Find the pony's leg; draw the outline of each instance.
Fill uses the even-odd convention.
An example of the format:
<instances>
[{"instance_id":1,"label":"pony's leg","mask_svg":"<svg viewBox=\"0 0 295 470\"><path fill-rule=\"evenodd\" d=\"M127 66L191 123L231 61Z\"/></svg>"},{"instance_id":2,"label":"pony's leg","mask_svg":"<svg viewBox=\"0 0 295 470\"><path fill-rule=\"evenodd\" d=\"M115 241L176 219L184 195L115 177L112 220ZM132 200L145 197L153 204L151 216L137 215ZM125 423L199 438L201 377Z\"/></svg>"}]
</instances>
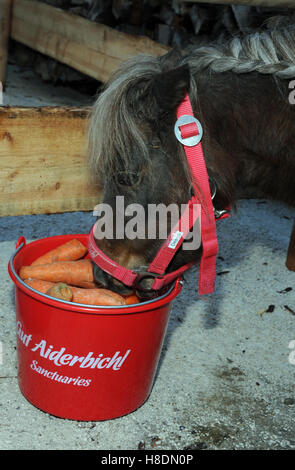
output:
<instances>
[{"instance_id":1,"label":"pony's leg","mask_svg":"<svg viewBox=\"0 0 295 470\"><path fill-rule=\"evenodd\" d=\"M287 268L292 271L295 271L295 219L294 221L293 228L291 234L288 251L287 255L286 264Z\"/></svg>"}]
</instances>

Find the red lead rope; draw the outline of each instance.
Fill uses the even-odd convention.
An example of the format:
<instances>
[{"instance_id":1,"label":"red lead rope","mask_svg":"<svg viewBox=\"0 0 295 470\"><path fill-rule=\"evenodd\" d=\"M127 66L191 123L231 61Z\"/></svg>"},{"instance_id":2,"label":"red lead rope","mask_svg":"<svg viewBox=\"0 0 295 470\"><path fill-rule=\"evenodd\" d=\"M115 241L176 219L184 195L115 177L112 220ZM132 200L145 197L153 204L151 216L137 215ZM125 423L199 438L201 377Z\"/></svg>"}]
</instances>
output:
<instances>
[{"instance_id":1,"label":"red lead rope","mask_svg":"<svg viewBox=\"0 0 295 470\"><path fill-rule=\"evenodd\" d=\"M193 185L196 196L200 192L203 199L201 202L201 235L203 251L199 271L199 294L202 295L214 292L216 272L215 268L218 249L214 211L212 202L208 176L205 162L201 143L202 131L200 124L194 117L188 93L184 100L179 106L177 111L176 136L183 144L193 179ZM193 139L195 136L199 136L198 142L194 145L194 141L186 145L186 139ZM179 128L181 136L177 137L177 127ZM187 121L183 117L188 117L187 122L181 125L181 121ZM194 184L194 180L198 183L198 187Z\"/></svg>"}]
</instances>

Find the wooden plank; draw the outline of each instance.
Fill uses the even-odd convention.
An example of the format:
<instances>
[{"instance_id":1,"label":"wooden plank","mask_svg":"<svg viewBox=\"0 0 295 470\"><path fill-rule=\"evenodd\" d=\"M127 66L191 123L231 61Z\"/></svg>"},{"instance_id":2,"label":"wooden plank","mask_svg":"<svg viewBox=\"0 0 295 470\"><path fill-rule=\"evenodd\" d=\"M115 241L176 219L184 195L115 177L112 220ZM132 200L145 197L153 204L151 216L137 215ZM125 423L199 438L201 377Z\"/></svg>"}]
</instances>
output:
<instances>
[{"instance_id":1,"label":"wooden plank","mask_svg":"<svg viewBox=\"0 0 295 470\"><path fill-rule=\"evenodd\" d=\"M6 76L6 69L8 49L8 40L10 32L11 9L12 5L11 0L1 0L0 5L0 81L4 90L5 86Z\"/></svg>"},{"instance_id":2,"label":"wooden plank","mask_svg":"<svg viewBox=\"0 0 295 470\"><path fill-rule=\"evenodd\" d=\"M159 44L144 36L133 36L113 29L107 26L90 21L81 17L43 3L36 2L31 0L14 0L11 31L11 37L16 40L40 52L56 59L96 79L105 82L118 67L121 62L134 55L145 52L154 55L162 55L170 49L166 46Z\"/></svg>"},{"instance_id":3,"label":"wooden plank","mask_svg":"<svg viewBox=\"0 0 295 470\"><path fill-rule=\"evenodd\" d=\"M285 8L295 8L295 0L233 0L235 1L229 0L180 0L181 2L188 3L205 3L222 4L226 4L241 5L270 7Z\"/></svg>"},{"instance_id":4,"label":"wooden plank","mask_svg":"<svg viewBox=\"0 0 295 470\"><path fill-rule=\"evenodd\" d=\"M60 107L28 108L0 107L0 216L75 211L91 211L99 201L100 195L97 187L92 183L85 156L87 126L88 122L88 109Z\"/></svg>"}]
</instances>

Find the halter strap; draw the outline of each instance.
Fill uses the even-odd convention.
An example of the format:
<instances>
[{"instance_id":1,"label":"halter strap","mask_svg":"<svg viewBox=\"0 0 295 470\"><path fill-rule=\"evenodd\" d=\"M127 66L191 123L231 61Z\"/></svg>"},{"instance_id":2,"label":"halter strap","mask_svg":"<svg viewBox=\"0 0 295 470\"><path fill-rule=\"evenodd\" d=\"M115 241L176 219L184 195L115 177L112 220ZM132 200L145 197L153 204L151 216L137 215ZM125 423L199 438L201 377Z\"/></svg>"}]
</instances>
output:
<instances>
[{"instance_id":1,"label":"halter strap","mask_svg":"<svg viewBox=\"0 0 295 470\"><path fill-rule=\"evenodd\" d=\"M152 289L157 290L170 283L182 274L195 263L191 262L172 272L165 274L166 269L179 248L198 219L200 220L202 247L202 254L199 273L199 295L213 293L216 275L215 270L216 258L218 250L214 210L212 202L208 176L201 143L202 131L201 123L194 117L188 93L177 109L177 121L174 129L177 139L183 144L192 176L194 192L194 196L190 199L178 222L162 245L144 273L140 273L121 266L102 252L97 246L94 239L95 223L89 235L89 253L92 260L103 270L128 286L135 286L138 281L144 277L153 277ZM197 194L201 198L201 202L197 198Z\"/></svg>"},{"instance_id":2,"label":"halter strap","mask_svg":"<svg viewBox=\"0 0 295 470\"><path fill-rule=\"evenodd\" d=\"M212 293L214 291L216 274L215 269L218 248L214 210L212 202L208 175L201 143L202 134L198 125L200 121L194 122L192 119L189 124L180 126L182 141L192 176L195 195L200 192L203 199L201 202L201 229L202 245L203 249L199 271L199 295ZM177 116L178 120L175 126L176 127L183 116L194 116L189 97L187 94L177 110ZM192 137L192 136L199 136L200 140L195 144L191 145L185 140ZM196 186L197 181L198 187Z\"/></svg>"}]
</instances>

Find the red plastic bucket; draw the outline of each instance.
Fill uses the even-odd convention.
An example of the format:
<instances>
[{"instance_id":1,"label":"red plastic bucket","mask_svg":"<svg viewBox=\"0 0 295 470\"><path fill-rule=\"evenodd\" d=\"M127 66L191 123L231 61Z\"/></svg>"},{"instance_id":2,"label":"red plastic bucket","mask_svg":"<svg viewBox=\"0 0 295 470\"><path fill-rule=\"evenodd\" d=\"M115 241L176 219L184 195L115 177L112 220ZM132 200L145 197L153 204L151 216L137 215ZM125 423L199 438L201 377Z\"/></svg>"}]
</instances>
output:
<instances>
[{"instance_id":1,"label":"red plastic bucket","mask_svg":"<svg viewBox=\"0 0 295 470\"><path fill-rule=\"evenodd\" d=\"M54 299L33 289L25 284L17 274L22 265L29 265L39 256L74 237L87 246L88 235L79 234L50 237L27 244L24 236L19 239L16 246L17 250L11 258L8 267L10 275L15 284L17 335L18 373L19 387L24 396L36 407L55 416L76 420L95 421L110 419L130 413L144 403L150 394L168 321L172 300L180 293L182 286L179 279L166 294L156 299L138 304L119 307L95 307Z\"/></svg>"}]
</instances>

